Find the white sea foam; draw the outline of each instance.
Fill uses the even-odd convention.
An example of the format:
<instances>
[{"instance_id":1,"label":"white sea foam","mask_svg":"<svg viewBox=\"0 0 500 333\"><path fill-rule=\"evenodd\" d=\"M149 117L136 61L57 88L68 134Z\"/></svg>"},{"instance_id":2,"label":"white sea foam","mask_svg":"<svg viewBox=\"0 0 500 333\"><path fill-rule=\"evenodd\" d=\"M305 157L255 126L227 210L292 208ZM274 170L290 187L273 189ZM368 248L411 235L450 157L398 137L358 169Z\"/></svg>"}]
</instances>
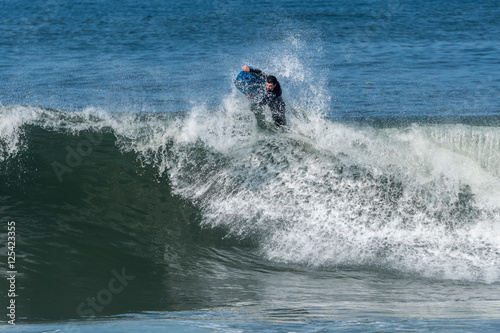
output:
<instances>
[{"instance_id":1,"label":"white sea foam","mask_svg":"<svg viewBox=\"0 0 500 333\"><path fill-rule=\"evenodd\" d=\"M318 266L372 266L398 270L430 277L494 282L500 280L500 248L498 240L500 180L496 170L483 163L481 156L476 155L477 143L471 145L470 152L449 147L449 142L438 142L435 137L440 125L382 129L337 124L314 116L307 120L291 115L291 134L260 134L246 123L242 124L241 117L251 122L242 111L229 110L226 104L221 111L212 114L194 112L184 124L182 132L189 133L189 140L175 140L168 152L176 158L169 160L169 174L175 193L197 202L203 210L204 224L211 227L223 226L232 234L258 238L264 255L272 260ZM464 131L500 136L500 130L461 125L445 125L449 135L463 136ZM496 146L480 147L488 154L493 154Z\"/></svg>"},{"instance_id":2,"label":"white sea foam","mask_svg":"<svg viewBox=\"0 0 500 333\"><path fill-rule=\"evenodd\" d=\"M291 130L287 133L263 132L257 129L255 120L244 97L234 93L224 100L218 110L194 109L188 115L177 117L161 114L116 114L90 108L82 112L60 112L31 107L1 107L1 146L4 159L23 149L23 126L29 124L52 130L74 133L84 130L110 131L117 137L117 144L123 151L134 151L140 160L155 167L160 177L168 178L175 194L190 200L201 207L204 227L225 227L227 233L244 237L255 237L264 256L271 260L318 267L361 266L389 269L427 277L492 282L500 281L500 187L498 147L500 128L465 125L414 125L407 127L378 128L334 123L314 114L305 117L303 113L292 110L288 113Z\"/></svg>"}]
</instances>

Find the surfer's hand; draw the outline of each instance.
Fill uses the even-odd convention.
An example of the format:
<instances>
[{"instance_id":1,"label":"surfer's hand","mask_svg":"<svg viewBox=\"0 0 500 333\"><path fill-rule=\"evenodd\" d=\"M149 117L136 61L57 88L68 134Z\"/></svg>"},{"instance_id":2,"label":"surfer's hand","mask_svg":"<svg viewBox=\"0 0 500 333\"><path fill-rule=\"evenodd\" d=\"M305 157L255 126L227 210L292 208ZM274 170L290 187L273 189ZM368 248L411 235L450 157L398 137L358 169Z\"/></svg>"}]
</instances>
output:
<instances>
[{"instance_id":1,"label":"surfer's hand","mask_svg":"<svg viewBox=\"0 0 500 333\"><path fill-rule=\"evenodd\" d=\"M247 98L251 98L251 94L247 94L246 96Z\"/></svg>"},{"instance_id":2,"label":"surfer's hand","mask_svg":"<svg viewBox=\"0 0 500 333\"><path fill-rule=\"evenodd\" d=\"M242 68L242 70L246 72L250 72L250 68L246 65L245 64Z\"/></svg>"}]
</instances>

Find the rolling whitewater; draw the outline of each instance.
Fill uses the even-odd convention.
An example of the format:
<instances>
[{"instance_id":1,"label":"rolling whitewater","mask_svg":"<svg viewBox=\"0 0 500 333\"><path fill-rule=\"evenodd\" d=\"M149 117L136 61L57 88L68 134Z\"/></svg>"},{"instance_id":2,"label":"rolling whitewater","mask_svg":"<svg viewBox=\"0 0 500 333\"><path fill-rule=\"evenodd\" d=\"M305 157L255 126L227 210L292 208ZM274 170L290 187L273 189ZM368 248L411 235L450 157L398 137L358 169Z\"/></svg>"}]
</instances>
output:
<instances>
[{"instance_id":1,"label":"rolling whitewater","mask_svg":"<svg viewBox=\"0 0 500 333\"><path fill-rule=\"evenodd\" d=\"M287 331L495 331L500 323L500 138L497 7L494 2L383 2L375 4L342 1L334 5L260 1L243 15L239 4L181 2L167 5L156 0L142 6L130 1L87 2L57 1L44 6L23 2L17 7L1 3L0 11L13 13L0 27L5 31L0 40L9 50L0 63L3 88L0 94L0 206L2 245L0 267L4 277L16 276L0 285L4 309L15 300L15 326L9 325L8 308L0 330L35 332L175 331L180 332ZM233 79L245 63L277 76L282 87L289 131L259 127L246 97L234 87ZM245 46L235 27L251 22ZM15 223L15 248L8 244L8 223ZM270 20L275 23L273 36L265 28ZM270 17L262 17L257 8L265 9ZM264 121L273 122L269 112Z\"/></svg>"}]
</instances>

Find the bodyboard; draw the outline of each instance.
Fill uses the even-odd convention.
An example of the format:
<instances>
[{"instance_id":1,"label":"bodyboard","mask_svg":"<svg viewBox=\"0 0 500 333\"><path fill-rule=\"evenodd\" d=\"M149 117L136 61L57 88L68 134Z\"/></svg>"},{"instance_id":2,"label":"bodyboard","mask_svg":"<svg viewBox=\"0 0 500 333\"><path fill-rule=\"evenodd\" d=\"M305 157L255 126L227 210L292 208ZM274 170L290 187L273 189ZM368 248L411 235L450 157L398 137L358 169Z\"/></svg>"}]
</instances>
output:
<instances>
[{"instance_id":1,"label":"bodyboard","mask_svg":"<svg viewBox=\"0 0 500 333\"><path fill-rule=\"evenodd\" d=\"M234 83L237 89L246 95L249 94L251 95L253 99L257 101L262 99L265 86L265 78L256 75L255 73L243 71L240 71L234 80Z\"/></svg>"}]
</instances>

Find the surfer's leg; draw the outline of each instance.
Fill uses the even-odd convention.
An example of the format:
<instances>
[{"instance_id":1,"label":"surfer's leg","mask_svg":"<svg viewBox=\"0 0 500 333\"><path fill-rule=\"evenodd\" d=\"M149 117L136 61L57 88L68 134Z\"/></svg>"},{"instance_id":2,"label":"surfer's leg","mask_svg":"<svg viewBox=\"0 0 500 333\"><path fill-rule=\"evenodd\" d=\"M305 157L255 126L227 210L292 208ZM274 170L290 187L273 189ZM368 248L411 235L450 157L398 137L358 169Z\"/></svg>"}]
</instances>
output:
<instances>
[{"instance_id":1,"label":"surfer's leg","mask_svg":"<svg viewBox=\"0 0 500 333\"><path fill-rule=\"evenodd\" d=\"M269 106L270 106L271 112L272 117L276 126L281 129L287 129L286 123L285 110L285 105L281 97L279 97L271 102Z\"/></svg>"},{"instance_id":2,"label":"surfer's leg","mask_svg":"<svg viewBox=\"0 0 500 333\"><path fill-rule=\"evenodd\" d=\"M271 114L275 124L277 128L285 130L289 129L288 128L286 123L286 119L284 113L272 112Z\"/></svg>"},{"instance_id":3,"label":"surfer's leg","mask_svg":"<svg viewBox=\"0 0 500 333\"><path fill-rule=\"evenodd\" d=\"M267 128L265 116L263 107L260 106L254 103L252 103L251 106L251 110L254 114L259 128Z\"/></svg>"}]
</instances>

